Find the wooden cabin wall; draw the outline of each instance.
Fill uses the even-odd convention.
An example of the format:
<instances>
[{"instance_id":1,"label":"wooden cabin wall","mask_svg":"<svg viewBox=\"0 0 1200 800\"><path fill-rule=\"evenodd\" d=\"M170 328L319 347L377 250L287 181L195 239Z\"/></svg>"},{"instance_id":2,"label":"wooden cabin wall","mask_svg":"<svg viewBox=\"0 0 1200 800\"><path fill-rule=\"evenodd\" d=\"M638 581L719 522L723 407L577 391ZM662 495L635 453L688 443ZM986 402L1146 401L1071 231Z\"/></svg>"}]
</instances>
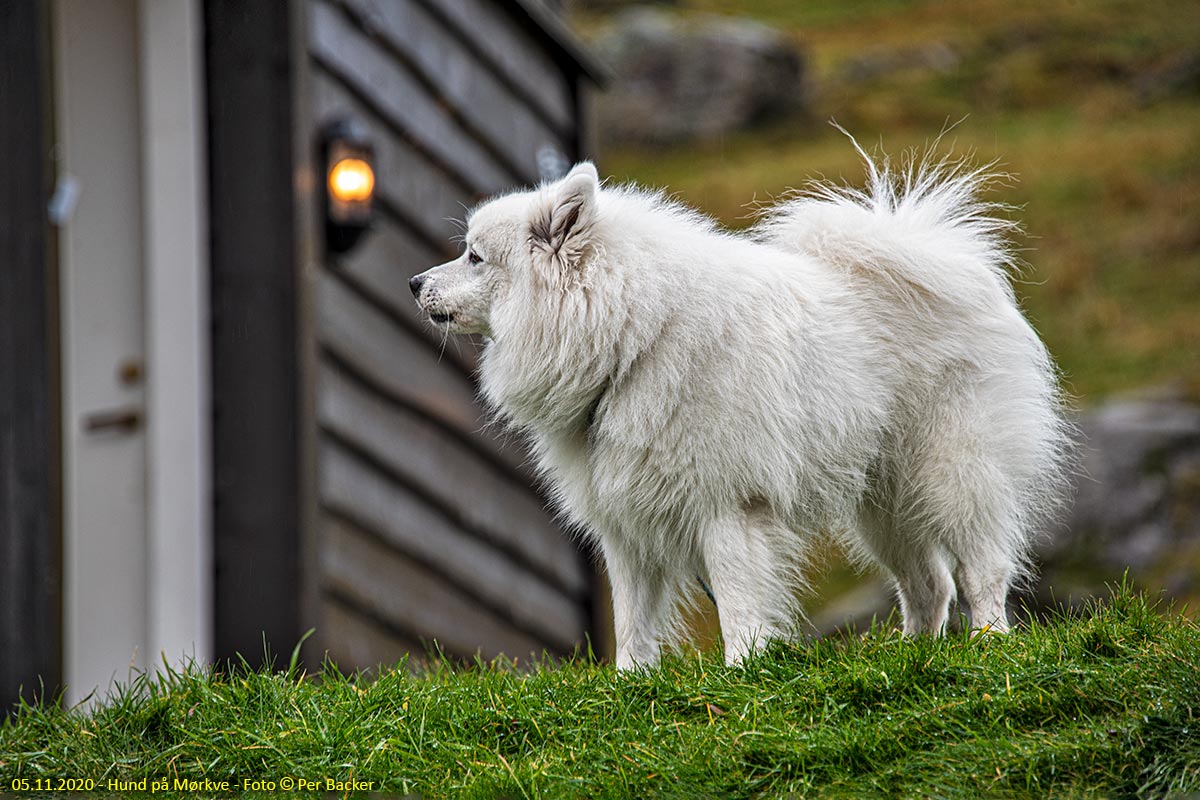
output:
<instances>
[{"instance_id":1,"label":"wooden cabin wall","mask_svg":"<svg viewBox=\"0 0 1200 800\"><path fill-rule=\"evenodd\" d=\"M347 669L392 663L404 652L422 653L433 639L451 656L528 657L531 652L570 653L591 629L592 574L587 560L553 521L533 484L520 444L488 424L473 382L475 343L443 340L418 317L407 283L409 277L457 254L455 220L486 195L537 182L548 147L573 159L577 142L574 77L565 73L530 32L493 0L311 0L307 5L307 88L313 141L329 119L348 115L366 127L376 150L376 226L348 257L323 257L315 287L317 468L316 560L318 635L332 658Z\"/></svg>"}]
</instances>

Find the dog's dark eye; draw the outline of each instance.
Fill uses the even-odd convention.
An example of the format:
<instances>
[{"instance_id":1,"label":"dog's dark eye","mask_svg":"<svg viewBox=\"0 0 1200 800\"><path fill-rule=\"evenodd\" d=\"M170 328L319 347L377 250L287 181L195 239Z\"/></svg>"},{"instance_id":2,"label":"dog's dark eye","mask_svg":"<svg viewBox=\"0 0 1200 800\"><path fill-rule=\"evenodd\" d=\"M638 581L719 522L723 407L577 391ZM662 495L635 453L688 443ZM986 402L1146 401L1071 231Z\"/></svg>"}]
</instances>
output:
<instances>
[{"instance_id":1,"label":"dog's dark eye","mask_svg":"<svg viewBox=\"0 0 1200 800\"><path fill-rule=\"evenodd\" d=\"M482 257L476 252L471 248L468 252L468 259L469 263L474 264L478 264L483 261Z\"/></svg>"}]
</instances>

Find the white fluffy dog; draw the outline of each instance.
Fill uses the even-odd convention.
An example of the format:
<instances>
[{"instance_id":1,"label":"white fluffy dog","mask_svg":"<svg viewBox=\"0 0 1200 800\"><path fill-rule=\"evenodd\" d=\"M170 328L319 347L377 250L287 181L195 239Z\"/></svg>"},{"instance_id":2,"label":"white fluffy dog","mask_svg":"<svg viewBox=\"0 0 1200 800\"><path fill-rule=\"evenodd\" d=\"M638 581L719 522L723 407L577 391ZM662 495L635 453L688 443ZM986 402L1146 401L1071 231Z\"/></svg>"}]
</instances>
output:
<instances>
[{"instance_id":1,"label":"white fluffy dog","mask_svg":"<svg viewBox=\"0 0 1200 800\"><path fill-rule=\"evenodd\" d=\"M795 633L806 555L816 537L836 537L858 557L883 567L895 580L906 634L942 631L955 590L969 608L971 626L1007 630L1006 597L1015 579L1025 574L1031 537L1061 496L1068 439L1053 362L1019 309L1008 279L1010 224L977 196L988 175L943 162L894 168L865 156L870 180L865 192L822 185L777 206L747 233L727 232L694 210L632 186L602 187L592 163L581 163L558 182L489 200L470 214L463 256L411 279L422 310L447 331L485 335L480 381L488 402L531 439L534 456L562 510L602 551L613 592L618 668L653 664L680 629L679 607L706 581L716 599L727 661L736 662L758 642Z\"/></svg>"}]
</instances>

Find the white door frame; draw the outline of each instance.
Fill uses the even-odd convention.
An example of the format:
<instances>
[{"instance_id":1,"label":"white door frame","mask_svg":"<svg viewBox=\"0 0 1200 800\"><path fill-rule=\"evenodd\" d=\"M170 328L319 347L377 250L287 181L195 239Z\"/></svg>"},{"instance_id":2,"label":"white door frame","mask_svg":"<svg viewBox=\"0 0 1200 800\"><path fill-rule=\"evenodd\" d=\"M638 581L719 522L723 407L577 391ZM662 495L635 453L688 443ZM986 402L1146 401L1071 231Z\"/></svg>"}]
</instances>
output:
<instances>
[{"instance_id":1,"label":"white door frame","mask_svg":"<svg viewBox=\"0 0 1200 800\"><path fill-rule=\"evenodd\" d=\"M200 0L141 0L138 5L142 103L142 144L143 244L146 284L148 568L148 637L151 651L175 659L187 652L202 662L211 659L212 623L212 573L209 343L207 181L203 70L203 35Z\"/></svg>"}]
</instances>

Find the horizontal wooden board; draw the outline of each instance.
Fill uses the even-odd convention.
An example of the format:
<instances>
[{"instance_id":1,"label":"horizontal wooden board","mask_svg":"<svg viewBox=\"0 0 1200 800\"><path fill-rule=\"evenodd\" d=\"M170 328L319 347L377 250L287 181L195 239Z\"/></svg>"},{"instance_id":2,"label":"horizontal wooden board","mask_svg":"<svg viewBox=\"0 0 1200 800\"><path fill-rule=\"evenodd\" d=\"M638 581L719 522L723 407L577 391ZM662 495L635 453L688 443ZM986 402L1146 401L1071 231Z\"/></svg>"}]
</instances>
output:
<instances>
[{"instance_id":1,"label":"horizontal wooden board","mask_svg":"<svg viewBox=\"0 0 1200 800\"><path fill-rule=\"evenodd\" d=\"M319 601L315 635L321 649L326 652L330 660L345 672L379 668L390 670L408 655L410 668L425 655L426 649L422 642L408 640L361 612L338 596L326 593Z\"/></svg>"},{"instance_id":2,"label":"horizontal wooden board","mask_svg":"<svg viewBox=\"0 0 1200 800\"><path fill-rule=\"evenodd\" d=\"M524 658L544 650L560 652L561 642L550 642L517 629L435 574L392 550L342 520L326 519L323 525L323 544L320 559L325 590L353 600L356 606L369 609L396 630L406 632L406 638L429 643L435 642L450 656L469 657L477 653L489 659L501 654Z\"/></svg>"},{"instance_id":3,"label":"horizontal wooden board","mask_svg":"<svg viewBox=\"0 0 1200 800\"><path fill-rule=\"evenodd\" d=\"M533 632L562 648L568 648L589 626L583 606L500 551L460 529L453 521L407 488L389 480L339 446L325 438L319 449L321 505L328 511L377 536L381 542L430 568L520 629Z\"/></svg>"},{"instance_id":4,"label":"horizontal wooden board","mask_svg":"<svg viewBox=\"0 0 1200 800\"><path fill-rule=\"evenodd\" d=\"M418 414L383 401L326 362L319 371L318 418L323 428L369 455L410 486L459 519L460 524L529 564L570 594L583 598L589 589L589 578L583 555L551 519L540 497L529 488L480 459L474 451L429 423Z\"/></svg>"},{"instance_id":5,"label":"horizontal wooden board","mask_svg":"<svg viewBox=\"0 0 1200 800\"><path fill-rule=\"evenodd\" d=\"M451 165L470 179L481 193L495 192L516 183L528 182L537 170L522 174L497 161L488 150L461 128L452 115L432 101L425 89L386 52L357 30L340 11L319 2L311 5L310 44L312 55L325 70L332 73L362 96L369 97L393 126L407 131L438 159Z\"/></svg>"},{"instance_id":6,"label":"horizontal wooden board","mask_svg":"<svg viewBox=\"0 0 1200 800\"><path fill-rule=\"evenodd\" d=\"M317 70L312 76L313 106L317 119L326 120L348 115L361 122L375 144L378 192L387 205L377 210L373 226L349 253L330 259L330 270L349 277L375 302L404 320L405 326L450 361L470 374L477 365L477 337L452 337L449 341L419 313L408 285L409 278L453 257L459 248L451 239L459 231L458 222L474 199L403 142L395 138L334 80Z\"/></svg>"}]
</instances>

